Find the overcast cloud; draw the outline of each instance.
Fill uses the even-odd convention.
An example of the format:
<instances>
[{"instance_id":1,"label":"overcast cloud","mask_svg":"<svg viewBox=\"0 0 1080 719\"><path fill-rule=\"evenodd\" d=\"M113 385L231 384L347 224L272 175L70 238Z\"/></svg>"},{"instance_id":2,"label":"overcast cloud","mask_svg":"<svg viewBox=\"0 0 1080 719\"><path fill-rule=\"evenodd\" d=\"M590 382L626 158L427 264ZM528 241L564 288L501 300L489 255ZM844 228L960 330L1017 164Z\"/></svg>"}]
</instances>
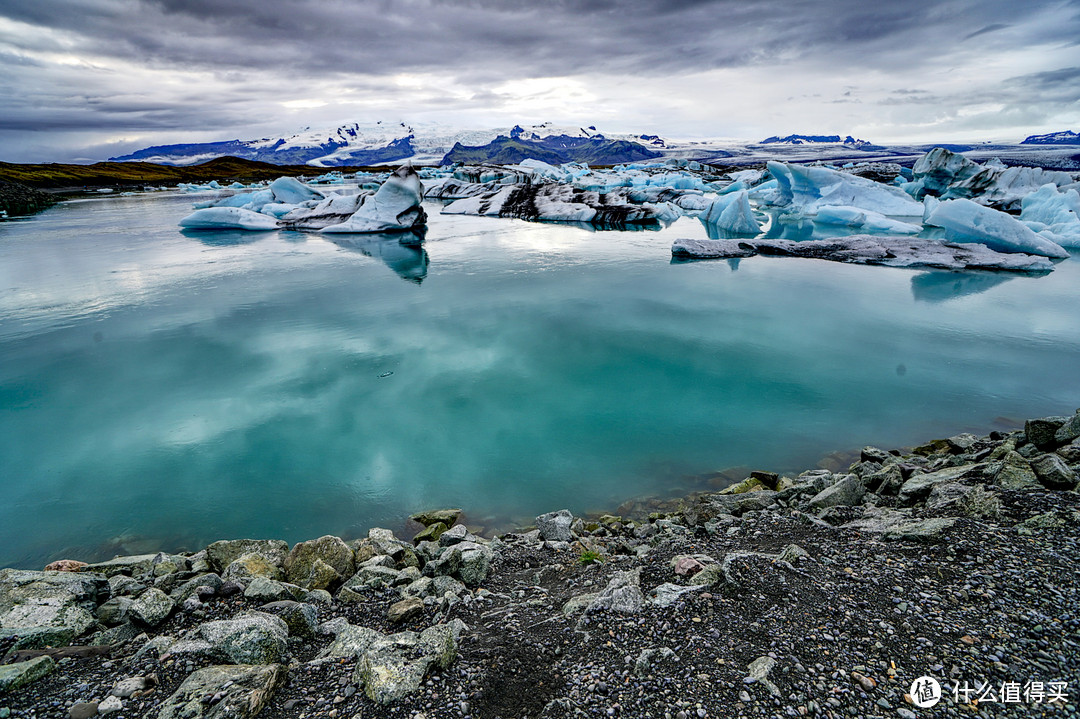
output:
<instances>
[{"instance_id":1,"label":"overcast cloud","mask_svg":"<svg viewBox=\"0 0 1080 719\"><path fill-rule=\"evenodd\" d=\"M481 128L525 123L592 124L609 132L649 132L675 137L729 137L753 140L791 132L851 134L875 141L1016 140L1031 133L1080 128L1080 0L913 0L884 4L853 0L656 1L352 0L0 0L0 161L98 159L153 144L253 138L344 122L405 119Z\"/></svg>"}]
</instances>

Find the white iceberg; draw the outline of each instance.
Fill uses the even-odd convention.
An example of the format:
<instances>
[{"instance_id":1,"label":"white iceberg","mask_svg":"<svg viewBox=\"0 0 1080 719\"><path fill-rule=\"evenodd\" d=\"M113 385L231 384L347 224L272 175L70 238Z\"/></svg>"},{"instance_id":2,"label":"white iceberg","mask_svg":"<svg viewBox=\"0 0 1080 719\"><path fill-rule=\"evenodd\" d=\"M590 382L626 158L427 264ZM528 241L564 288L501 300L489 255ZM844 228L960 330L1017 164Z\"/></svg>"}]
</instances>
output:
<instances>
[{"instance_id":1,"label":"white iceberg","mask_svg":"<svg viewBox=\"0 0 1080 719\"><path fill-rule=\"evenodd\" d=\"M1062 193L1055 184L1047 184L1023 198L1020 220L1033 230L1064 247L1071 248L1080 248L1080 194L1074 188Z\"/></svg>"},{"instance_id":2,"label":"white iceberg","mask_svg":"<svg viewBox=\"0 0 1080 719\"><path fill-rule=\"evenodd\" d=\"M1019 252L1030 253L1052 258L1065 258L1069 256L1067 251L1057 244L1040 236L1019 220L1003 212L989 208L967 199L943 200L927 217L925 224L945 228L947 238L956 242L975 242L984 244L989 248L1003 252Z\"/></svg>"},{"instance_id":3,"label":"white iceberg","mask_svg":"<svg viewBox=\"0 0 1080 719\"><path fill-rule=\"evenodd\" d=\"M535 221L554 221L591 223L602 226L656 223L676 211L666 203L652 205L632 203L628 197L629 190L615 191L606 194L584 190L568 184L544 184L540 185L496 186L482 193L454 201L443 208L442 213L506 217L511 217Z\"/></svg>"},{"instance_id":4,"label":"white iceberg","mask_svg":"<svg viewBox=\"0 0 1080 719\"><path fill-rule=\"evenodd\" d=\"M816 214L819 208L827 206L848 206L871 211L890 216L922 216L922 206L900 188L824 167L812 167L771 161L766 165L778 184L773 204L808 215Z\"/></svg>"},{"instance_id":5,"label":"white iceberg","mask_svg":"<svg viewBox=\"0 0 1080 719\"><path fill-rule=\"evenodd\" d=\"M919 197L918 190L924 190L940 196L953 185L965 181L982 171L983 167L960 154L939 147L933 149L915 162L912 169L913 177L913 185L910 190L915 197Z\"/></svg>"},{"instance_id":6,"label":"white iceberg","mask_svg":"<svg viewBox=\"0 0 1080 719\"><path fill-rule=\"evenodd\" d=\"M332 195L311 207L294 207L279 217L284 225L291 229L304 230L318 230L332 225L336 225L346 222L360 209L362 201L372 193L366 192L360 194L342 195Z\"/></svg>"},{"instance_id":7,"label":"white iceberg","mask_svg":"<svg viewBox=\"0 0 1080 719\"><path fill-rule=\"evenodd\" d=\"M359 208L344 222L323 227L321 233L363 233L400 231L423 227L428 219L421 205L424 189L419 177L411 164L405 164L393 172L374 194L365 196Z\"/></svg>"},{"instance_id":8,"label":"white iceberg","mask_svg":"<svg viewBox=\"0 0 1080 719\"><path fill-rule=\"evenodd\" d=\"M814 222L862 229L867 232L878 232L900 234L917 234L922 231L922 227L888 218L879 213L854 207L838 206L826 206L819 208Z\"/></svg>"},{"instance_id":9,"label":"white iceberg","mask_svg":"<svg viewBox=\"0 0 1080 719\"><path fill-rule=\"evenodd\" d=\"M722 231L733 234L757 235L760 231L760 226L755 217L749 201L749 194L745 189L732 194L720 195L714 198L699 216L699 220Z\"/></svg>"},{"instance_id":10,"label":"white iceberg","mask_svg":"<svg viewBox=\"0 0 1080 719\"><path fill-rule=\"evenodd\" d=\"M867 235L854 235L845 237L822 240L798 241L779 239L727 239L713 240L679 239L672 244L672 257L686 259L713 259L750 257L758 254L819 259L855 264L959 270L964 269L982 269L1027 272L1046 272L1054 269L1053 263L1044 257L1022 254L999 253L979 244L960 245L919 238L882 237Z\"/></svg>"},{"instance_id":11,"label":"white iceberg","mask_svg":"<svg viewBox=\"0 0 1080 719\"><path fill-rule=\"evenodd\" d=\"M189 229L236 229L257 231L274 230L278 228L277 221L272 217L246 209L234 207L211 207L197 210L180 221L179 226Z\"/></svg>"},{"instance_id":12,"label":"white iceberg","mask_svg":"<svg viewBox=\"0 0 1080 719\"><path fill-rule=\"evenodd\" d=\"M954 185L943 195L943 199L972 199L979 203L1008 211L1020 209L1023 198L1047 184L1052 184L1063 189L1068 186L1079 187L1069 173L1042 169L1037 167L1010 167L985 165L980 172L964 181Z\"/></svg>"}]
</instances>

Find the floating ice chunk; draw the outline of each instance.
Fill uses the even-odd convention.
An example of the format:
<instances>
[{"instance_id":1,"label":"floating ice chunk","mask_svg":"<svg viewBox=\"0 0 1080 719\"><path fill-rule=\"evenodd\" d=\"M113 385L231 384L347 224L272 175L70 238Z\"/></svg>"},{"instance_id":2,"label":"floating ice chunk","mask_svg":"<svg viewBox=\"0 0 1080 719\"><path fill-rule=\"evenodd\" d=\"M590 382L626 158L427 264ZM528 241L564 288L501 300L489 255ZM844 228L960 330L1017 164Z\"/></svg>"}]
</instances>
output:
<instances>
[{"instance_id":1,"label":"floating ice chunk","mask_svg":"<svg viewBox=\"0 0 1080 719\"><path fill-rule=\"evenodd\" d=\"M271 183L270 188L275 201L290 204L299 204L308 200L320 200L324 198L324 193L308 187L293 177L279 177Z\"/></svg>"},{"instance_id":2,"label":"floating ice chunk","mask_svg":"<svg viewBox=\"0 0 1080 719\"><path fill-rule=\"evenodd\" d=\"M410 163L396 169L374 194L364 197L361 206L344 222L324 227L321 231L327 233L360 233L408 230L426 225L427 217L421 205L423 194L423 186L418 175Z\"/></svg>"},{"instance_id":3,"label":"floating ice chunk","mask_svg":"<svg viewBox=\"0 0 1080 719\"><path fill-rule=\"evenodd\" d=\"M230 189L246 189L246 186L242 183L238 181L232 183L227 187Z\"/></svg>"},{"instance_id":4,"label":"floating ice chunk","mask_svg":"<svg viewBox=\"0 0 1080 719\"><path fill-rule=\"evenodd\" d=\"M1003 212L986 207L965 199L942 201L927 217L926 224L945 228L947 238L957 242L976 242L984 244L991 249L1003 252L1025 252L1053 258L1064 258L1070 256L1061 246L1038 235L1019 220Z\"/></svg>"},{"instance_id":5,"label":"floating ice chunk","mask_svg":"<svg viewBox=\"0 0 1080 719\"><path fill-rule=\"evenodd\" d=\"M725 175L734 182L742 182L749 186L753 185L761 180L765 171L758 169L747 169L728 173Z\"/></svg>"},{"instance_id":6,"label":"floating ice chunk","mask_svg":"<svg viewBox=\"0 0 1080 719\"><path fill-rule=\"evenodd\" d=\"M919 187L937 195L942 195L951 186L968 179L982 171L981 166L962 155L939 147L932 150L915 162L912 169L914 182L919 183Z\"/></svg>"},{"instance_id":7,"label":"floating ice chunk","mask_svg":"<svg viewBox=\"0 0 1080 719\"><path fill-rule=\"evenodd\" d=\"M258 212L276 218L282 217L292 211L298 209L297 205L291 204L270 202L260 207Z\"/></svg>"},{"instance_id":8,"label":"floating ice chunk","mask_svg":"<svg viewBox=\"0 0 1080 719\"><path fill-rule=\"evenodd\" d=\"M915 225L888 218L879 213L854 207L832 206L827 206L819 208L815 221L819 223L838 225L854 228L860 228L868 232L879 232L899 234L918 234L923 228Z\"/></svg>"},{"instance_id":9,"label":"floating ice chunk","mask_svg":"<svg viewBox=\"0 0 1080 719\"><path fill-rule=\"evenodd\" d=\"M527 158L516 165L531 171L537 176L552 180L558 182L568 182L573 179L573 175L561 167L557 167L545 162L531 158Z\"/></svg>"},{"instance_id":10,"label":"floating ice chunk","mask_svg":"<svg viewBox=\"0 0 1080 719\"><path fill-rule=\"evenodd\" d=\"M738 180L717 190L717 194L723 195L737 192L749 189L749 185L742 181Z\"/></svg>"},{"instance_id":11,"label":"floating ice chunk","mask_svg":"<svg viewBox=\"0 0 1080 719\"><path fill-rule=\"evenodd\" d=\"M670 202L662 202L658 203L643 203L643 207L652 210L657 221L666 225L672 223L681 217L682 213L677 205Z\"/></svg>"},{"instance_id":12,"label":"floating ice chunk","mask_svg":"<svg viewBox=\"0 0 1080 719\"><path fill-rule=\"evenodd\" d=\"M273 201L273 195L268 189L255 192L238 193L227 197L195 203L194 208L199 209L209 207L239 207L259 212L263 205Z\"/></svg>"},{"instance_id":13,"label":"floating ice chunk","mask_svg":"<svg viewBox=\"0 0 1080 719\"><path fill-rule=\"evenodd\" d=\"M927 219L940 203L940 199L932 195L925 195L923 199L923 204L924 208L923 213L923 221L925 225Z\"/></svg>"},{"instance_id":14,"label":"floating ice chunk","mask_svg":"<svg viewBox=\"0 0 1080 719\"><path fill-rule=\"evenodd\" d=\"M1023 198L1047 184L1063 187L1073 185L1074 181L1071 175L1066 172L1046 170L1035 167L1007 167L986 165L980 172L964 181L954 185L942 196L946 199L972 199L979 203L1008 211L1019 209Z\"/></svg>"},{"instance_id":15,"label":"floating ice chunk","mask_svg":"<svg viewBox=\"0 0 1080 719\"><path fill-rule=\"evenodd\" d=\"M733 194L716 196L698 217L702 222L713 226L718 230L734 234L757 235L760 231L760 226L754 216L749 200L749 194L745 189Z\"/></svg>"},{"instance_id":16,"label":"floating ice chunk","mask_svg":"<svg viewBox=\"0 0 1080 719\"><path fill-rule=\"evenodd\" d=\"M1020 219L1033 230L1067 248L1080 248L1080 194L1074 189L1062 192L1053 184L1046 184L1037 191L1023 198Z\"/></svg>"},{"instance_id":17,"label":"floating ice chunk","mask_svg":"<svg viewBox=\"0 0 1080 719\"><path fill-rule=\"evenodd\" d=\"M849 206L872 211L891 216L921 216L923 207L900 188L846 173L821 167L812 167L774 162L768 162L768 169L778 183L778 191L773 203L804 214L815 214L820 206Z\"/></svg>"},{"instance_id":18,"label":"floating ice chunk","mask_svg":"<svg viewBox=\"0 0 1080 719\"><path fill-rule=\"evenodd\" d=\"M566 184L504 186L452 202L442 209L443 214L461 214L508 217L537 221L581 222L613 226L660 222L657 207L631 203L626 195L630 190L617 191L605 194L585 190ZM663 209L660 214L667 213L669 209Z\"/></svg>"},{"instance_id":19,"label":"floating ice chunk","mask_svg":"<svg viewBox=\"0 0 1080 719\"><path fill-rule=\"evenodd\" d=\"M274 218L242 208L230 207L214 207L197 210L180 221L179 226L189 229L237 229L261 231L278 229L278 224Z\"/></svg>"},{"instance_id":20,"label":"floating ice chunk","mask_svg":"<svg viewBox=\"0 0 1080 719\"><path fill-rule=\"evenodd\" d=\"M361 194L343 195L332 195L318 203L313 207L300 207L292 209L280 217L284 226L291 229L306 230L316 230L346 222L360 209L363 199L370 194L366 192Z\"/></svg>"},{"instance_id":21,"label":"floating ice chunk","mask_svg":"<svg viewBox=\"0 0 1080 719\"><path fill-rule=\"evenodd\" d=\"M711 240L679 239L672 244L672 255L677 258L698 259L739 258L762 254L821 259L855 264L878 265L897 267L924 267L944 269L988 269L1027 272L1047 272L1054 269L1053 263L1044 257L1013 253L1009 254L996 252L980 244L960 245L919 238L902 238L865 235L854 235L824 240L794 241L781 239Z\"/></svg>"}]
</instances>

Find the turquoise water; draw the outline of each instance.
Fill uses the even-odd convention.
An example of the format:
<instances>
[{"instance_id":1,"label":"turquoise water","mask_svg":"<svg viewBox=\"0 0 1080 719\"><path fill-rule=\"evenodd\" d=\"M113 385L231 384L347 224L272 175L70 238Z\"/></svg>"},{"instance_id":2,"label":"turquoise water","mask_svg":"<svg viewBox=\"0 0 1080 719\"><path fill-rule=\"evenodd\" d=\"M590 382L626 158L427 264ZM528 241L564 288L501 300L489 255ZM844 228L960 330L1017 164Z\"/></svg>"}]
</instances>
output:
<instances>
[{"instance_id":1,"label":"turquoise water","mask_svg":"<svg viewBox=\"0 0 1080 719\"><path fill-rule=\"evenodd\" d=\"M223 537L280 537L294 542L328 533L355 537L375 525L398 527L410 511L444 505L464 506L475 523L494 526L565 506L577 511L611 508L629 497L689 488L694 476L737 464L781 470L811 466L825 453L873 444L892 447L967 430L987 432L1003 420L1070 412L1080 403L1080 263L1072 258L1044 277L915 271L779 258L671 263L672 239L705 236L701 225L687 217L659 232L588 231L578 227L439 214L435 204L424 249L403 247L395 237L329 241L317 235L291 232L182 234L174 225L190 209L191 195L99 198L64 204L32 218L0 224L0 566L37 566L57 556L91 559L121 551L196 548Z\"/></svg>"}]
</instances>

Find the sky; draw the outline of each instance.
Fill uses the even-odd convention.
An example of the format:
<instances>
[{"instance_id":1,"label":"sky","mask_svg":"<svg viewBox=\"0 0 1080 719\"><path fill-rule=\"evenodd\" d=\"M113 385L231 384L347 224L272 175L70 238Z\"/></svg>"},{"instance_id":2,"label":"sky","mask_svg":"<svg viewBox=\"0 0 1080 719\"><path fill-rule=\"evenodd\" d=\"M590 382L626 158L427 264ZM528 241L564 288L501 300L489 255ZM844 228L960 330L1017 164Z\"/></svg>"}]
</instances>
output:
<instances>
[{"instance_id":1,"label":"sky","mask_svg":"<svg viewBox=\"0 0 1080 719\"><path fill-rule=\"evenodd\" d=\"M595 126L601 131L647 133L678 139L729 138L753 141L776 134L849 134L875 142L1016 141L1030 134L1080 128L1080 0L895 0L885 3L848 0L277 0L0 0L0 161L94 161L152 145L288 135L308 126L332 128L347 122L434 122L474 129L541 123Z\"/></svg>"}]
</instances>

